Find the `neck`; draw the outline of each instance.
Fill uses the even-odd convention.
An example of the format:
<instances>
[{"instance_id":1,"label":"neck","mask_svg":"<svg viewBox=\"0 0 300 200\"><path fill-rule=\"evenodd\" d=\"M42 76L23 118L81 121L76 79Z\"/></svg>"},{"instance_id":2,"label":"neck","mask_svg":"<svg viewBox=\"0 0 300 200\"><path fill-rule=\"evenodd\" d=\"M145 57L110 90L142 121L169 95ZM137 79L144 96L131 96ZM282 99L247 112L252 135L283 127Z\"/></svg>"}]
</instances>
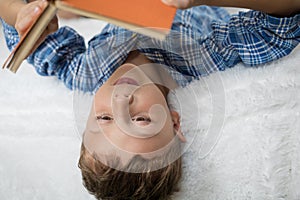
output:
<instances>
[{"instance_id":1,"label":"neck","mask_svg":"<svg viewBox=\"0 0 300 200\"><path fill-rule=\"evenodd\" d=\"M168 72L162 67L158 64L155 64L144 55L139 52L136 50L131 52L130 52L125 62L126 63L134 64L135 65L140 67L143 71L158 87L163 93L166 97L170 89L174 89L178 87L177 83L174 80ZM145 65L152 63L153 63L153 65Z\"/></svg>"},{"instance_id":2,"label":"neck","mask_svg":"<svg viewBox=\"0 0 300 200\"><path fill-rule=\"evenodd\" d=\"M135 51L131 51L128 56L125 62L126 63L130 63L135 65L138 66L149 63L152 63L151 60L150 60L145 56L136 50Z\"/></svg>"}]
</instances>

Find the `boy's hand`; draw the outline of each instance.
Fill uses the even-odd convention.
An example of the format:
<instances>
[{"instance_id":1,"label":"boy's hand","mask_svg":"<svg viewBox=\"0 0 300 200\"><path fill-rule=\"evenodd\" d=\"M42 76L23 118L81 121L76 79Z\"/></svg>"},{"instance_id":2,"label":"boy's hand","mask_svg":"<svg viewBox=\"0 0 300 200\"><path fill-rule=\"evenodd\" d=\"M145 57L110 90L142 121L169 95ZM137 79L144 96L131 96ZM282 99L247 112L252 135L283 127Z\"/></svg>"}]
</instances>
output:
<instances>
[{"instance_id":1,"label":"boy's hand","mask_svg":"<svg viewBox=\"0 0 300 200\"><path fill-rule=\"evenodd\" d=\"M47 1L42 0L38 0L27 4L22 7L17 15L15 26L16 29L19 34L21 38L35 22L42 12L47 6L48 5ZM55 16L48 25L47 27L36 44L34 49L37 48L40 43L45 39L47 35L52 33L56 31L58 28L58 21L56 16Z\"/></svg>"},{"instance_id":2,"label":"boy's hand","mask_svg":"<svg viewBox=\"0 0 300 200\"><path fill-rule=\"evenodd\" d=\"M180 9L186 9L194 6L196 0L163 0L161 1L167 5L172 6L173 6Z\"/></svg>"},{"instance_id":3,"label":"boy's hand","mask_svg":"<svg viewBox=\"0 0 300 200\"><path fill-rule=\"evenodd\" d=\"M190 8L194 6L207 5L214 5L217 1L218 3L223 0L160 0L167 5L177 7L175 8L184 9Z\"/></svg>"}]
</instances>

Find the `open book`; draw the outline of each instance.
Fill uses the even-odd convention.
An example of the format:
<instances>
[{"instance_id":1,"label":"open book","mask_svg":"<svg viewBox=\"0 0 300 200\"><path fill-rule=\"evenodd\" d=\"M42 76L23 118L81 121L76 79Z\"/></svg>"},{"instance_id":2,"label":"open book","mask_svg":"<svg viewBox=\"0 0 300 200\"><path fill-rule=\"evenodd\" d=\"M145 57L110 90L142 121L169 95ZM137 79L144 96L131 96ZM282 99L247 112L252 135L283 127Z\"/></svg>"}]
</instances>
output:
<instances>
[{"instance_id":1,"label":"open book","mask_svg":"<svg viewBox=\"0 0 300 200\"><path fill-rule=\"evenodd\" d=\"M156 38L163 39L170 29L175 15L176 9L165 5L159 0L48 0L48 6L43 12L37 20L21 39L9 56L3 66L3 68L7 68L13 72L16 72L23 61L31 52L34 45L56 13L58 9L68 11L79 15L102 20L130 30Z\"/></svg>"}]
</instances>

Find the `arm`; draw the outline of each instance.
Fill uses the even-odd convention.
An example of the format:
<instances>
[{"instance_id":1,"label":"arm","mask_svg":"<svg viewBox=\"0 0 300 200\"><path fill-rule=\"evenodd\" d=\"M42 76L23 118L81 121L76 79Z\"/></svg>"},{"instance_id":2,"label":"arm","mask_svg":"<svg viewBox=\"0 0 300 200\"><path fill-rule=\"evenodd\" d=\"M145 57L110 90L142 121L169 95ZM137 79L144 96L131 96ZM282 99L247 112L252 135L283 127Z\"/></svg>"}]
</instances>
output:
<instances>
[{"instance_id":1,"label":"arm","mask_svg":"<svg viewBox=\"0 0 300 200\"><path fill-rule=\"evenodd\" d=\"M190 9L177 11L178 14L175 19L173 30L193 37L196 41L190 43L186 42L179 43L180 46L185 46L184 51L180 54L186 56L185 60L188 60L200 69L204 68L200 73L204 75L217 70L224 70L241 62L248 66L254 66L270 62L276 60L289 54L300 42L300 29L299 24L300 18L300 14L286 18L279 18L271 16L259 11L240 12L230 16L223 8L217 7L200 6Z\"/></svg>"},{"instance_id":2,"label":"arm","mask_svg":"<svg viewBox=\"0 0 300 200\"><path fill-rule=\"evenodd\" d=\"M266 0L161 0L168 5L170 5L183 9L195 6L204 5L212 6L229 7L234 7L247 8L249 9L261 11L274 16L283 17L291 16L300 12L300 1L298 0L272 0L274 1Z\"/></svg>"},{"instance_id":3,"label":"arm","mask_svg":"<svg viewBox=\"0 0 300 200\"><path fill-rule=\"evenodd\" d=\"M49 35L27 59L27 60L35 69L38 74L44 76L55 76L64 83L66 87L72 90L76 89L87 92L95 92L99 85L103 84L113 72L115 68L121 64L126 60L128 52L123 48L124 44L129 49L133 48L134 44L132 40L134 34L111 25L109 25L101 31L102 32L89 41L88 49L86 48L85 41L83 37L79 35L76 31L69 27L61 27L55 32ZM5 39L8 47L11 49L18 43L19 39L18 34L15 28L9 25L2 20ZM123 41L122 45L117 45L118 50L111 48L106 44L118 44ZM114 33L118 32L120 37L115 37ZM114 55L118 53L118 57ZM127 38L129 41L127 44ZM132 45L127 45L129 43Z\"/></svg>"},{"instance_id":4,"label":"arm","mask_svg":"<svg viewBox=\"0 0 300 200\"><path fill-rule=\"evenodd\" d=\"M216 22L212 24L213 30L207 42L206 42L208 51L216 50L215 55L217 55L211 59L221 58L227 66L225 67L233 67L237 62L242 61L245 65L254 66L267 63L281 58L291 53L294 48L300 43L300 28L298 24L300 19L300 15L299 14L292 17L280 18L268 15L259 11L249 11L247 12L241 12L236 15L232 15L227 23L220 23Z\"/></svg>"},{"instance_id":5,"label":"arm","mask_svg":"<svg viewBox=\"0 0 300 200\"><path fill-rule=\"evenodd\" d=\"M55 18L53 24L50 23L35 47L35 49L27 59L28 62L34 66L37 73L43 76L55 76L59 79L62 80L69 89L78 89L92 92L104 75L99 67L103 64L100 56L93 50L95 45L99 46L99 43L101 39L97 38L93 45L89 45L89 50L86 49L84 39L77 32L70 28L64 27L57 30L57 18ZM2 22L5 39L8 47L11 51L16 46L20 38L35 20L46 6L47 5L46 1L41 1L39 0L22 5L22 8L17 12L16 23L14 26L8 23L0 17L0 21ZM108 53L104 51L102 55L109 57Z\"/></svg>"}]
</instances>

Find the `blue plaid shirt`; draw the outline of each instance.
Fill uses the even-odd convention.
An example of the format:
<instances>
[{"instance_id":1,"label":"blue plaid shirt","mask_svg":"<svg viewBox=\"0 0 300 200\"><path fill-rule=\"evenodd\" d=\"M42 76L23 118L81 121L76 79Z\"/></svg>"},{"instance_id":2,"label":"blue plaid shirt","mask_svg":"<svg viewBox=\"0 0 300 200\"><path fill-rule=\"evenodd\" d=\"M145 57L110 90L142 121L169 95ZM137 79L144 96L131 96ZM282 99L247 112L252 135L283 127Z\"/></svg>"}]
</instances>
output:
<instances>
[{"instance_id":1,"label":"blue plaid shirt","mask_svg":"<svg viewBox=\"0 0 300 200\"><path fill-rule=\"evenodd\" d=\"M138 50L154 62L165 66L176 81L182 86L197 78L219 70L224 70L241 62L248 66L263 64L280 58L288 54L296 47L300 40L300 14L287 18L278 18L256 11L243 12L230 16L224 8L201 6L185 10L178 10L173 23L171 32L164 41L161 41L120 28L110 24L105 27L102 32L89 41L88 47L85 46L84 38L75 31L68 27L62 27L56 32L48 36L35 52L27 59L35 68L38 73L45 76L56 76L65 83L68 88L91 92L95 92L127 58L129 51ZM2 20L7 44L11 50L19 40L17 32Z\"/></svg>"}]
</instances>

